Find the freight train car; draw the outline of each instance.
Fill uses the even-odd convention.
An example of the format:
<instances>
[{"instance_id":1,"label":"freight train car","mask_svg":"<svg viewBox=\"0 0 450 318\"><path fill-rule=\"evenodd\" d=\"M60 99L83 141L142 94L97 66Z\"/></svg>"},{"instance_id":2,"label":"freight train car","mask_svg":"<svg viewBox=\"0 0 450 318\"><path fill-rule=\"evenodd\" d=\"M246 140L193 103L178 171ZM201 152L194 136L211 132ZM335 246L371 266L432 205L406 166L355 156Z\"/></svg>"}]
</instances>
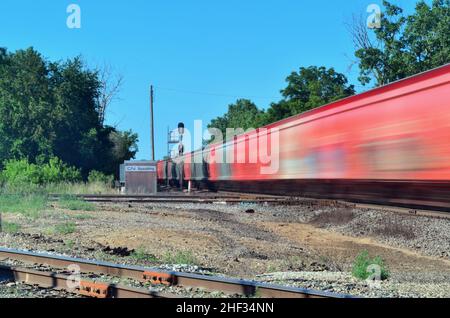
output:
<instances>
[{"instance_id":1,"label":"freight train car","mask_svg":"<svg viewBox=\"0 0 450 318\"><path fill-rule=\"evenodd\" d=\"M425 206L448 209L450 205L450 64L439 68L329 104L235 137L232 141L216 144L168 162L160 162L159 179L164 182L167 178L179 181L190 180L210 188L234 191L344 199L360 201ZM262 148L267 148L268 157L260 154ZM273 162L266 161L269 156Z\"/></svg>"}]
</instances>

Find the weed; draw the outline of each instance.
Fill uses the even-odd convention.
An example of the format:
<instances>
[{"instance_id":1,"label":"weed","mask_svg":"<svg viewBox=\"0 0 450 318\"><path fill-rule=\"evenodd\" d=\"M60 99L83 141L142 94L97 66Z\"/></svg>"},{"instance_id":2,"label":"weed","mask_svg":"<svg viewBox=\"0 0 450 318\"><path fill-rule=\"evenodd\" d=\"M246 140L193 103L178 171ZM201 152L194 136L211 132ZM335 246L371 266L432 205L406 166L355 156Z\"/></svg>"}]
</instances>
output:
<instances>
[{"instance_id":1,"label":"weed","mask_svg":"<svg viewBox=\"0 0 450 318\"><path fill-rule=\"evenodd\" d=\"M194 265L198 263L198 262L192 253L193 252L187 251L177 251L176 253L172 254L170 252L166 252L166 253L163 258L163 262L169 264L177 264L190 265Z\"/></svg>"},{"instance_id":2,"label":"weed","mask_svg":"<svg viewBox=\"0 0 450 318\"><path fill-rule=\"evenodd\" d=\"M54 230L56 233L65 235L74 233L76 230L76 224L72 222L69 222L65 223L59 224L55 226Z\"/></svg>"},{"instance_id":3,"label":"weed","mask_svg":"<svg viewBox=\"0 0 450 318\"><path fill-rule=\"evenodd\" d=\"M380 256L376 256L375 258L371 259L367 251L362 251L356 258L353 265L352 274L355 277L362 280L366 280L371 276L379 274L379 279L384 280L388 279L390 274L383 260Z\"/></svg>"},{"instance_id":4,"label":"weed","mask_svg":"<svg viewBox=\"0 0 450 318\"><path fill-rule=\"evenodd\" d=\"M21 227L19 224L7 222L3 221L1 225L1 228L2 232L7 233L11 233L11 234L19 232Z\"/></svg>"},{"instance_id":5,"label":"weed","mask_svg":"<svg viewBox=\"0 0 450 318\"><path fill-rule=\"evenodd\" d=\"M74 211L94 211L95 209L95 205L89 202L84 201L77 198L73 196L69 196L67 195L62 197L61 197L59 201L59 205L63 208L68 209Z\"/></svg>"},{"instance_id":6,"label":"weed","mask_svg":"<svg viewBox=\"0 0 450 318\"><path fill-rule=\"evenodd\" d=\"M67 240L66 242L65 240L65 244L68 248L68 249L72 250L75 245L75 242L72 240Z\"/></svg>"},{"instance_id":7,"label":"weed","mask_svg":"<svg viewBox=\"0 0 450 318\"><path fill-rule=\"evenodd\" d=\"M142 248L138 248L133 252L131 256L136 260L141 261L145 261L153 263L155 263L159 261L155 255L146 253L146 251Z\"/></svg>"}]
</instances>

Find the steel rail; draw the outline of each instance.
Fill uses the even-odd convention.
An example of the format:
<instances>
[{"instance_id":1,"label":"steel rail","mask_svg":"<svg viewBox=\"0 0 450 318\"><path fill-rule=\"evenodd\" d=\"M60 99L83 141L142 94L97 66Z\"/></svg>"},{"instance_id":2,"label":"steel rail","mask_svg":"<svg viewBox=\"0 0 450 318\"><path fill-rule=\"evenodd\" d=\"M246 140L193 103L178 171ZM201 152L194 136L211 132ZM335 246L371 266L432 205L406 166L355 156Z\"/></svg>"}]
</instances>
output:
<instances>
[{"instance_id":1,"label":"steel rail","mask_svg":"<svg viewBox=\"0 0 450 318\"><path fill-rule=\"evenodd\" d=\"M85 199L86 202L96 203L192 203L215 204L229 203L230 204L235 203L250 204L254 203L275 204L285 205L288 204L284 201L280 200L265 199L261 200L248 199L209 199L205 198L199 199L184 198L176 199L170 198L172 199L114 199L98 198L93 199Z\"/></svg>"},{"instance_id":2,"label":"steel rail","mask_svg":"<svg viewBox=\"0 0 450 318\"><path fill-rule=\"evenodd\" d=\"M346 204L352 206L363 209L368 209L377 210L383 212L395 213L400 214L412 216L419 216L432 218L443 219L450 219L450 213L448 212L438 211L432 210L416 209L399 206L391 205L370 204L362 203L353 203L346 201L338 201Z\"/></svg>"},{"instance_id":3,"label":"steel rail","mask_svg":"<svg viewBox=\"0 0 450 318\"><path fill-rule=\"evenodd\" d=\"M210 291L219 291L228 294L237 294L251 297L256 296L264 298L352 298L352 295L338 294L301 288L287 287L251 281L209 276L188 273L170 272L166 272L155 269L138 266L132 266L115 264L107 262L87 260L83 259L51 255L44 253L38 253L4 248L0 248L0 259L9 259L34 264L43 264L58 268L66 268L70 265L74 264L79 266L82 273L87 273L104 274L123 278L127 278L142 282L148 282L146 275L165 276L170 276L172 280L178 286L204 289Z\"/></svg>"},{"instance_id":4,"label":"steel rail","mask_svg":"<svg viewBox=\"0 0 450 318\"><path fill-rule=\"evenodd\" d=\"M73 197L84 199L94 199L98 198L113 199L175 199L179 198L180 199L184 198L201 199L248 199L263 200L267 199L278 200L287 200L292 198L287 196L282 196L259 194L261 195L248 193L248 194L243 193L237 194L216 194L204 193L203 195L199 194L195 194L181 193L171 194L143 195L107 194L89 194L73 195ZM64 195L58 194L50 194L48 197L58 199L65 196Z\"/></svg>"},{"instance_id":5,"label":"steel rail","mask_svg":"<svg viewBox=\"0 0 450 318\"><path fill-rule=\"evenodd\" d=\"M247 196L243 195L239 196L200 196L196 195L192 196L184 196L180 195L172 196L165 195L145 196L115 195L79 195L77 197L87 202L98 203L192 203L215 204L229 203L230 204L245 203L249 204L253 203L274 204L288 204L291 202L298 202L291 199L293 198L281 197ZM50 199L59 200L62 196L52 195L51 194Z\"/></svg>"},{"instance_id":6,"label":"steel rail","mask_svg":"<svg viewBox=\"0 0 450 318\"><path fill-rule=\"evenodd\" d=\"M413 216L421 216L445 219L450 219L450 213L433 209L429 210L415 207L399 206L392 202L386 202L385 204L377 203L368 203L363 200L353 200L293 197L270 196L258 195L252 197L252 194L244 195L231 196L227 195L170 195L158 195L154 196L142 195L78 195L77 197L86 201L94 203L188 203L211 204L259 204L282 205L294 206L303 204L305 200L309 202L313 201L320 202L337 202L352 207L366 209L373 209L387 212L391 212ZM50 195L51 199L57 200L62 196L58 195Z\"/></svg>"},{"instance_id":7,"label":"steel rail","mask_svg":"<svg viewBox=\"0 0 450 318\"><path fill-rule=\"evenodd\" d=\"M27 268L14 266L8 266L0 265L0 277L6 279L31 285L36 285L42 288L50 288L56 290L64 290L76 294L84 295L88 297L105 298L176 298L171 294L157 292L142 288L135 288L117 284L101 283L85 280L81 280L77 287L73 288L69 287L73 280L72 276L49 272L39 271Z\"/></svg>"}]
</instances>

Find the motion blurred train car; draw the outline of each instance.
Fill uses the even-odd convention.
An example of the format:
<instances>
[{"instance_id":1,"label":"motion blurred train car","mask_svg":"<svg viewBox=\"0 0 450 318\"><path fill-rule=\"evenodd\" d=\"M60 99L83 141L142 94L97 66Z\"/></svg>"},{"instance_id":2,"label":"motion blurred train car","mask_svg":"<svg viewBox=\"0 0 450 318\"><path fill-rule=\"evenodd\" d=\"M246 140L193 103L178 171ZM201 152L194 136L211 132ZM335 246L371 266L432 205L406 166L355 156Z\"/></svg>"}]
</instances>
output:
<instances>
[{"instance_id":1,"label":"motion blurred train car","mask_svg":"<svg viewBox=\"0 0 450 318\"><path fill-rule=\"evenodd\" d=\"M450 64L439 68L329 104L236 137L230 142L214 144L206 148L168 162L159 162L158 170L160 182L170 179L206 184L209 188L220 190L342 199L378 203L393 203L398 205L429 206L447 210L450 206ZM268 148L272 163L257 155L262 148ZM264 169L273 171L263 174Z\"/></svg>"}]
</instances>

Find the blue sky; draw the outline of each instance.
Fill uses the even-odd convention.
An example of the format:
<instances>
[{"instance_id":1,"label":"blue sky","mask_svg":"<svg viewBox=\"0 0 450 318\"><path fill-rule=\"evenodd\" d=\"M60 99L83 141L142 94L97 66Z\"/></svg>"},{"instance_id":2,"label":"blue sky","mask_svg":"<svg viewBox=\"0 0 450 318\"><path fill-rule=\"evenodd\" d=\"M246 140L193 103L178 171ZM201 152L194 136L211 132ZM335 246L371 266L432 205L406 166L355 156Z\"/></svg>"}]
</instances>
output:
<instances>
[{"instance_id":1,"label":"blue sky","mask_svg":"<svg viewBox=\"0 0 450 318\"><path fill-rule=\"evenodd\" d=\"M140 135L138 159L148 159L150 155L149 110L149 84L155 85L155 118L156 156L161 159L166 153L166 132L168 126L175 127L179 121L185 122L188 129L192 129L194 120L202 119L205 125L213 118L223 114L227 109L227 105L239 98L251 98L260 108L265 108L272 102L281 98L279 92L285 85L285 78L300 67L314 65L332 67L346 75L352 83L357 84L357 68L349 69L353 56L353 45L344 24L353 14L365 14L368 4L382 2L371 0L213 0L132 0L128 1L86 0L0 0L0 47L6 47L11 51L32 46L50 60L62 60L81 54L90 67L109 64L126 78L119 99L112 105L107 115L107 123L124 130L132 129ZM73 2L81 7L82 28L78 30L66 28L67 6ZM397 0L393 2L410 11L415 1ZM359 91L365 89L357 85Z\"/></svg>"}]
</instances>

